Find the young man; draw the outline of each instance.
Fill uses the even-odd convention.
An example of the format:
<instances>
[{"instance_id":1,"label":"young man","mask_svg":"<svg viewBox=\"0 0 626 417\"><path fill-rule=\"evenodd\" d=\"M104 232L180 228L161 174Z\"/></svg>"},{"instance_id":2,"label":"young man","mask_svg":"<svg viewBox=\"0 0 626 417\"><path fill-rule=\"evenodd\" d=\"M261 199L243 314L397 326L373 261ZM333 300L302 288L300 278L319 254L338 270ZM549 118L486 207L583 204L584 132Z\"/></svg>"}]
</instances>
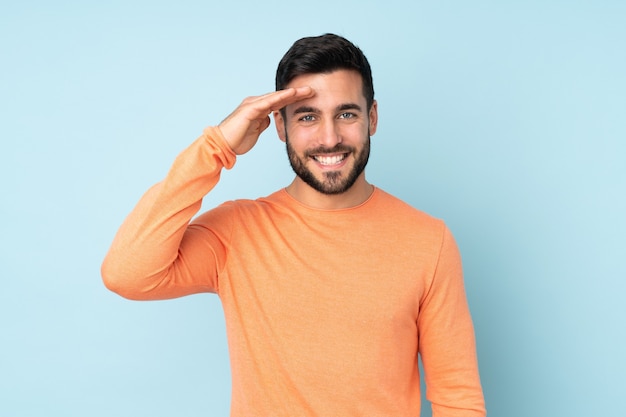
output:
<instances>
[{"instance_id":1,"label":"young man","mask_svg":"<svg viewBox=\"0 0 626 417\"><path fill-rule=\"evenodd\" d=\"M122 225L102 266L106 287L130 299L165 299L201 292L217 292L224 308L232 369L231 416L418 416L420 411L420 388L417 358L421 354L434 416L485 416L476 358L473 329L464 291L460 259L453 237L444 224L366 182L364 171L370 151L370 136L376 132L378 116L369 64L360 49L342 37L329 35L298 40L280 61L276 78L277 92L247 99L217 127L208 127L202 136L178 156L166 178L148 191ZM217 184L222 168L232 168L237 156L250 151L270 122L269 113L273 113L279 138L286 143L289 159L296 176L291 184L263 199L230 201L191 220L200 208L202 198Z\"/></svg>"}]
</instances>

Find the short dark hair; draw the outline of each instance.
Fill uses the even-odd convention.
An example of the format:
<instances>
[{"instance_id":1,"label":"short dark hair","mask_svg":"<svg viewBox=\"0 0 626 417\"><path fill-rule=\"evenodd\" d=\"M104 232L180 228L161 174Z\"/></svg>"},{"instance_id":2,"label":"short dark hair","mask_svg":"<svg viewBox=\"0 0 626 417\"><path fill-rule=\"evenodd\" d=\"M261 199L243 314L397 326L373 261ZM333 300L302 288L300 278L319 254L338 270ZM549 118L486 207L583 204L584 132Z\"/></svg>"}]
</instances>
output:
<instances>
[{"instance_id":1,"label":"short dark hair","mask_svg":"<svg viewBox=\"0 0 626 417\"><path fill-rule=\"evenodd\" d=\"M276 90L284 89L296 76L307 74L328 73L341 69L355 70L361 75L363 86L363 93L366 100L368 111L374 102L374 91L371 70L368 60L360 49L351 42L340 36L328 33L320 36L303 38L296 41L286 53L279 63L276 73Z\"/></svg>"}]
</instances>

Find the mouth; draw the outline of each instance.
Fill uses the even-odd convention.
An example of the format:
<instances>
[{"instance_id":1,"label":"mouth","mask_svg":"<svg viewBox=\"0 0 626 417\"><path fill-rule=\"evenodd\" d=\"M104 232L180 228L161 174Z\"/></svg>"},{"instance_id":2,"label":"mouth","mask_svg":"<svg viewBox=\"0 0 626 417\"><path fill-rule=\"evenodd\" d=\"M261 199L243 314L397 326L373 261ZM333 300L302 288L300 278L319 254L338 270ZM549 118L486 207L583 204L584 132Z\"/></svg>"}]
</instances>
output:
<instances>
[{"instance_id":1,"label":"mouth","mask_svg":"<svg viewBox=\"0 0 626 417\"><path fill-rule=\"evenodd\" d=\"M318 163L323 166L335 166L341 164L347 157L349 153L340 153L342 154L320 155L312 155L311 157Z\"/></svg>"}]
</instances>

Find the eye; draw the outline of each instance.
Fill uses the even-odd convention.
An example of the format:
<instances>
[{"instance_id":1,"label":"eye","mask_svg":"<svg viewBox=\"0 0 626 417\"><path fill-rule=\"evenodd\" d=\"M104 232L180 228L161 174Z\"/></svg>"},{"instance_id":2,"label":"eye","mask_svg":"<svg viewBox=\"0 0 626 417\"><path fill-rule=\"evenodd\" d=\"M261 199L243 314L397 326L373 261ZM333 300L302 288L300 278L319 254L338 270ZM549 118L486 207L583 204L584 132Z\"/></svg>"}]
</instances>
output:
<instances>
[{"instance_id":1,"label":"eye","mask_svg":"<svg viewBox=\"0 0 626 417\"><path fill-rule=\"evenodd\" d=\"M311 122L315 120L315 116L311 114L307 114L307 115L302 116L297 120L304 122Z\"/></svg>"},{"instance_id":2,"label":"eye","mask_svg":"<svg viewBox=\"0 0 626 417\"><path fill-rule=\"evenodd\" d=\"M352 119L357 117L358 116L354 113L350 112L343 112L345 113L341 113L339 116L340 119Z\"/></svg>"}]
</instances>

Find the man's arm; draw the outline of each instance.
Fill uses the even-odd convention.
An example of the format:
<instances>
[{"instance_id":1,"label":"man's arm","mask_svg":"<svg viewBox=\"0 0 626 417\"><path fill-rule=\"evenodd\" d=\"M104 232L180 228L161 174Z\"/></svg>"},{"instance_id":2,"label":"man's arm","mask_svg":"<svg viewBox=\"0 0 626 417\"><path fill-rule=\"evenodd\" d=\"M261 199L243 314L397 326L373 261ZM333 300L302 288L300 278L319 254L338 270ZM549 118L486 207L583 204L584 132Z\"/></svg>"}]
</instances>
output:
<instances>
[{"instance_id":1,"label":"man's arm","mask_svg":"<svg viewBox=\"0 0 626 417\"><path fill-rule=\"evenodd\" d=\"M234 165L236 157L225 141L218 128L207 128L203 135L177 157L165 179L148 190L122 224L102 265L102 275L105 285L114 292L131 299L155 299L172 298L197 292L211 291L211 280L201 281L197 265L185 265L186 257L180 256L179 250L189 221L200 209L202 198L217 184L222 167L230 168Z\"/></svg>"},{"instance_id":2,"label":"man's arm","mask_svg":"<svg viewBox=\"0 0 626 417\"><path fill-rule=\"evenodd\" d=\"M313 95L313 91L308 87L297 89L289 89L247 99L217 127L208 128L201 137L179 155L164 180L150 189L142 198L121 226L103 263L101 271L105 285L114 292L131 299L158 299L178 297L199 292L216 291L218 266L224 257L223 249L212 232L189 227L190 220L200 209L202 198L217 184L222 167L230 168L235 164L236 155L248 152L256 143L260 135L270 124L269 114L289 104Z\"/></svg>"},{"instance_id":3,"label":"man's arm","mask_svg":"<svg viewBox=\"0 0 626 417\"><path fill-rule=\"evenodd\" d=\"M478 369L474 332L464 287L460 254L450 231L444 226L442 243L436 270L430 288L421 303L418 324L420 353L425 370L427 397L432 405L433 417L482 417L486 415L483 396Z\"/></svg>"}]
</instances>

